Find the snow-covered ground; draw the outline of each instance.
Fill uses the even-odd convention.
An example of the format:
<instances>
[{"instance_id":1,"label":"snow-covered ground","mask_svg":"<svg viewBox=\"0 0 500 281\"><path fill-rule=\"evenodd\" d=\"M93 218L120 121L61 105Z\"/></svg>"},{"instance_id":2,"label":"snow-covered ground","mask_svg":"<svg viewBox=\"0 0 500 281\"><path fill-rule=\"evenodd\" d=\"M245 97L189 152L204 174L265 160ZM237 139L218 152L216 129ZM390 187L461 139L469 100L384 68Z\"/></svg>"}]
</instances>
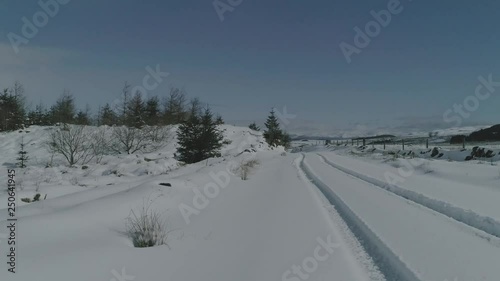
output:
<instances>
[{"instance_id":1,"label":"snow-covered ground","mask_svg":"<svg viewBox=\"0 0 500 281\"><path fill-rule=\"evenodd\" d=\"M298 167L298 155L284 154L282 149L269 149L261 134L245 128L224 126L226 138L232 142L222 150L223 157L181 167L173 157L175 146L174 142L155 154L109 156L100 164L90 164L88 169L65 167L59 158L53 168L44 168L50 156L45 148L44 140L51 128L33 127L24 132L14 132L0 135L1 164L12 168L21 136L28 142L29 167L23 170L16 169L18 181L22 179L18 197L16 240L16 274L8 272L7 218L7 194L3 189L0 195L0 221L3 226L0 231L0 280L239 280L294 280L306 278L310 280L331 280L332 276L341 280L384 280L378 269L334 209L325 206L325 202L314 186L309 184ZM166 222L168 232L167 245L150 248L134 248L131 241L125 234L125 223L132 210L138 211L146 203L162 215ZM256 159L259 164L251 170L248 181L241 178L237 167L250 159ZM28 204L19 202L19 198L32 196L37 192L47 195L47 200ZM7 183L7 169L0 180ZM172 186L164 186L159 184L168 183Z\"/></svg>"},{"instance_id":2,"label":"snow-covered ground","mask_svg":"<svg viewBox=\"0 0 500 281\"><path fill-rule=\"evenodd\" d=\"M46 134L54 128L33 127L25 131L0 134L0 163L5 167L0 179L5 186L0 193L0 280L229 280L354 280L457 281L498 280L500 252L500 168L497 161L444 161L427 157L423 159L395 158L377 151L354 150L350 147L325 146L303 141L301 153L286 153L280 148L271 149L265 142L261 133L238 127L224 126L225 138L231 142L222 149L222 156L191 165L182 165L174 159L175 137L163 148L155 153L106 156L100 164L89 164L87 170L82 167L67 168L61 158L54 157L52 167L46 167L52 156L45 148ZM137 211L146 204L161 214L168 230L167 245L148 248L135 248L125 233L125 223L132 210ZM16 217L16 274L8 272L8 249L7 168L13 168L23 135L30 160L28 169L16 169L18 186ZM251 160L257 160L246 181L242 179L240 165ZM22 203L19 198L32 197L37 193L47 195L46 200L33 203Z\"/></svg>"}]
</instances>

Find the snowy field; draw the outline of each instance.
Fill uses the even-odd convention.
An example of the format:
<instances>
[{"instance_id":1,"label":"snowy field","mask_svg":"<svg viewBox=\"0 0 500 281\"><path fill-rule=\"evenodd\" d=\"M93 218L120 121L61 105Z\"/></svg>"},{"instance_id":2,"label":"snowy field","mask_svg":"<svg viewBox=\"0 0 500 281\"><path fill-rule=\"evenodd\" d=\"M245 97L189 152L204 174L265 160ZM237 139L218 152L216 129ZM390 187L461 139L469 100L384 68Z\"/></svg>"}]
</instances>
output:
<instances>
[{"instance_id":1,"label":"snowy field","mask_svg":"<svg viewBox=\"0 0 500 281\"><path fill-rule=\"evenodd\" d=\"M240 127L224 126L225 138L231 142L222 148L222 157L184 166L173 158L176 146L173 127L171 142L155 153L106 156L101 163L68 168L63 160L48 153L45 140L51 127L33 127L25 131L0 134L0 164L4 167L0 180L5 187L0 193L0 280L111 280L215 280L220 281L249 280L320 280L361 281L365 280L454 281L499 280L500 272L500 166L498 157L489 162L483 160L459 161L425 158L393 157L380 151L355 150L351 147L323 146L307 142L300 153L285 153L282 148L271 149L265 142L261 133ZM148 248L135 248L125 232L127 217L145 204L161 214L168 231L165 245ZM25 169L16 168L17 195L16 274L8 272L8 217L7 169L13 169L21 136L28 143L29 167ZM47 199L32 203L20 202L21 198L31 198L38 193ZM243 180L242 165L250 161L255 163Z\"/></svg>"}]
</instances>

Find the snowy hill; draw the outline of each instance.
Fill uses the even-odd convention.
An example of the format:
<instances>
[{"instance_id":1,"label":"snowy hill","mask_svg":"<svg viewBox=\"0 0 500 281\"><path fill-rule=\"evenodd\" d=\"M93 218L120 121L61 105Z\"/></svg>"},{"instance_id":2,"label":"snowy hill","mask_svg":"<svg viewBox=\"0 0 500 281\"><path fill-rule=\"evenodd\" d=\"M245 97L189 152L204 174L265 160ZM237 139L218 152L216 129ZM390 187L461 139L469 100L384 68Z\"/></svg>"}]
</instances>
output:
<instances>
[{"instance_id":1,"label":"snowy hill","mask_svg":"<svg viewBox=\"0 0 500 281\"><path fill-rule=\"evenodd\" d=\"M47 127L33 126L25 130L0 134L0 164L7 168L14 168L20 147L21 140L24 139L29 159L27 168L17 175L17 185L21 189L20 196L31 196L38 192L45 194L52 198L71 193L127 181L131 177L155 176L168 174L179 169L179 163L174 157L177 145L176 136L176 127L171 128L166 146L152 153L136 153L129 155L125 154L105 156L99 164L89 163L86 167L78 166L69 169L63 157L59 155L53 155L48 150L49 133L57 127ZM263 138L261 133L245 128L224 125L220 128L224 131L224 138L229 140L230 144L224 146L221 152L225 160L242 158L241 154L247 152L270 151L269 147ZM7 180L6 174L1 174L0 179L3 183ZM112 128L104 126L106 133L110 133ZM91 126L90 130L98 129ZM213 161L223 161L218 159Z\"/></svg>"}]
</instances>

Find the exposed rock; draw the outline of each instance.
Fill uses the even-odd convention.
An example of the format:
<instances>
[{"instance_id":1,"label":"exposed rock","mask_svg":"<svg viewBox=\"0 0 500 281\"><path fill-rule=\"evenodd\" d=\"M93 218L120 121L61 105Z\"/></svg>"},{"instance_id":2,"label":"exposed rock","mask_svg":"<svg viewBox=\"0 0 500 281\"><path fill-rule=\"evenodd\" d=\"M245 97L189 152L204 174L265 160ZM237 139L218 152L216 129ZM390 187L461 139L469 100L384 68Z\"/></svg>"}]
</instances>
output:
<instances>
[{"instance_id":1,"label":"exposed rock","mask_svg":"<svg viewBox=\"0 0 500 281\"><path fill-rule=\"evenodd\" d=\"M437 147L434 147L431 154L431 157L434 157L438 155L439 153L439 151Z\"/></svg>"}]
</instances>

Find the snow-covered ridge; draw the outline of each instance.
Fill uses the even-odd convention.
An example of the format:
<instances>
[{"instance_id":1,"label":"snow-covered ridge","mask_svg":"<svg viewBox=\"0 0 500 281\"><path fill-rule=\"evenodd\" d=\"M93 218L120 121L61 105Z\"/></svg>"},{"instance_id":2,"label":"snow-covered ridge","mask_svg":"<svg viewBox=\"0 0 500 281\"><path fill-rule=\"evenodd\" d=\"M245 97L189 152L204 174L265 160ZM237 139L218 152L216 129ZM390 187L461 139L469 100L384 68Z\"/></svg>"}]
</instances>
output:
<instances>
[{"instance_id":1,"label":"snow-covered ridge","mask_svg":"<svg viewBox=\"0 0 500 281\"><path fill-rule=\"evenodd\" d=\"M306 139L346 139L375 136L388 134L389 135L393 135L399 138L408 138L427 137L431 132L440 137L450 137L456 135L467 135L475 131L486 128L491 127L491 125L485 125L469 126L446 128L431 128L425 129L421 128L405 127L370 128L366 126L356 126L347 129L322 127L316 129L313 127L303 127L294 128L292 123L288 129L293 133L292 136L295 140Z\"/></svg>"},{"instance_id":2,"label":"snow-covered ridge","mask_svg":"<svg viewBox=\"0 0 500 281\"><path fill-rule=\"evenodd\" d=\"M169 137L164 146L157 151L149 153L117 154L104 156L99 163L93 161L85 165L76 165L70 168L67 163L61 155L51 154L48 149L49 134L58 127L32 126L24 130L4 133L0 133L0 165L9 168L16 168L16 160L22 139L26 145L25 149L29 158L25 169L18 169L18 177L17 182L21 197L31 197L37 192L48 195L50 199L67 194L93 188L125 182L130 177L155 176L169 174L180 167L180 163L174 158L177 146L176 134L177 126L169 128ZM224 132L224 137L227 142L221 150L222 158L209 160L208 161L216 162L237 157L244 153L253 153L272 150L265 141L261 133L246 128L227 125L221 125L220 129ZM103 126L101 127L87 127L89 133L99 129L103 129L109 136L114 128ZM0 182L6 181L6 174L0 174Z\"/></svg>"}]
</instances>

